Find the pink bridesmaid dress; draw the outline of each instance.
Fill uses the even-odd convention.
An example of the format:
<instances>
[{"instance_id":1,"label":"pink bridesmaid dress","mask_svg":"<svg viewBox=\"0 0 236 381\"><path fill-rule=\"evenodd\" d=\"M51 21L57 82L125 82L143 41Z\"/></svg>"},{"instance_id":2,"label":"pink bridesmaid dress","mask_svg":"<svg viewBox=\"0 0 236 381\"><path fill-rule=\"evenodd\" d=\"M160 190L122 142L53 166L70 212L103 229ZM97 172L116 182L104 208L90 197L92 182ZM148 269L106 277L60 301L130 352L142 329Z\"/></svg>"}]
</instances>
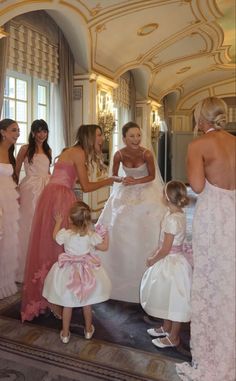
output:
<instances>
[{"instance_id":1,"label":"pink bridesmaid dress","mask_svg":"<svg viewBox=\"0 0 236 381\"><path fill-rule=\"evenodd\" d=\"M12 176L13 172L13 168L11 164L0 163L0 300L16 293L17 291L16 282L17 258L18 236L19 203L18 202L19 195L16 189L16 184L13 180Z\"/></svg>"},{"instance_id":2,"label":"pink bridesmaid dress","mask_svg":"<svg viewBox=\"0 0 236 381\"><path fill-rule=\"evenodd\" d=\"M69 223L68 218L68 213L71 206L77 199L73 190L74 185L77 175L73 164L65 162L56 162L53 173L48 183L40 195L36 208L33 220L29 242L25 268L24 282L21 311L22 321L26 320L30 320L42 313L44 313L48 306L48 302L43 298L42 293L44 280L52 265L57 261L58 257L62 250L61 246L54 241L53 236L53 232L55 224L54 214L59 211L64 217L61 227L67 228Z\"/></svg>"},{"instance_id":3,"label":"pink bridesmaid dress","mask_svg":"<svg viewBox=\"0 0 236 381\"><path fill-rule=\"evenodd\" d=\"M47 184L49 180L50 176L49 171L49 167L50 163L48 157L44 154L34 154L32 163L29 164L28 157L25 158L24 163L24 167L26 175L22 180L19 186L20 200L20 208L19 231L19 264L17 274L17 279L20 283L23 281L26 257L27 251L30 232L34 213L38 199L42 191Z\"/></svg>"}]
</instances>

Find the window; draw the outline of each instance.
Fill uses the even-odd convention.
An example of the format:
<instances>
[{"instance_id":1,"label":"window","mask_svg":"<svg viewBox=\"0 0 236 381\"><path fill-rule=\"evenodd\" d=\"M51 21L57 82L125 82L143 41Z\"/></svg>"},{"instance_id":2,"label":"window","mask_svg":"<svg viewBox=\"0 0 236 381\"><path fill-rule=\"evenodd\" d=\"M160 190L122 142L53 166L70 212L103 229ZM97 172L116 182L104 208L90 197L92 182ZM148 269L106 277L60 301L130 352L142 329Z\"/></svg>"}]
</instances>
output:
<instances>
[{"instance_id":1,"label":"window","mask_svg":"<svg viewBox=\"0 0 236 381\"><path fill-rule=\"evenodd\" d=\"M17 141L16 148L16 155L22 145L27 143L32 121L36 119L44 119L47 123L49 119L49 83L26 75L8 71L6 77L4 95L4 101L3 105L2 118L10 118L16 120L20 129L20 136Z\"/></svg>"}]
</instances>

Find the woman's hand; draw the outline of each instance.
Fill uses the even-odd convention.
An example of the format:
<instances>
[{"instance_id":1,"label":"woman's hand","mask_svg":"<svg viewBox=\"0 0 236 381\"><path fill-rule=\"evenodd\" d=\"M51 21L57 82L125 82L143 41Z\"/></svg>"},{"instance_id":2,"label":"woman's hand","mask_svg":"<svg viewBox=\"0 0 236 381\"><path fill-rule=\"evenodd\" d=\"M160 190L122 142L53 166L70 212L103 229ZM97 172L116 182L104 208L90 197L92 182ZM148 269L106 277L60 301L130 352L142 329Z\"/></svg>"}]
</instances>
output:
<instances>
[{"instance_id":1,"label":"woman's hand","mask_svg":"<svg viewBox=\"0 0 236 381\"><path fill-rule=\"evenodd\" d=\"M117 176L112 176L113 181L116 182L121 183L123 181L123 177Z\"/></svg>"},{"instance_id":2,"label":"woman's hand","mask_svg":"<svg viewBox=\"0 0 236 381\"><path fill-rule=\"evenodd\" d=\"M129 185L135 185L136 183L136 179L130 176L126 176L128 177L124 177L122 180L122 184L126 186Z\"/></svg>"}]
</instances>

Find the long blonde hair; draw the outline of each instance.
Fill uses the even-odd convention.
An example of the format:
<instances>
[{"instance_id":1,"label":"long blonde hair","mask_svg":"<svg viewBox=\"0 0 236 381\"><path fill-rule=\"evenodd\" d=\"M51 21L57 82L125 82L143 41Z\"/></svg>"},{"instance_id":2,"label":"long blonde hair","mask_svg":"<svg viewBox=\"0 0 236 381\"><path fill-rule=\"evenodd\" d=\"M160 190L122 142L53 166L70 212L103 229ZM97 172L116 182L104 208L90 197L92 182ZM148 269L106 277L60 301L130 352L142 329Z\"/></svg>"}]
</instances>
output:
<instances>
[{"instance_id":1,"label":"long blonde hair","mask_svg":"<svg viewBox=\"0 0 236 381\"><path fill-rule=\"evenodd\" d=\"M85 152L86 164L87 169L89 169L89 167L94 167L94 163L96 163L98 168L101 172L107 168L103 161L103 154L95 151L96 132L98 128L102 134L103 133L102 129L99 125L93 124L89 124L85 125L85 124L80 126L77 132L76 137L76 141L75 146L79 145L84 151Z\"/></svg>"}]
</instances>

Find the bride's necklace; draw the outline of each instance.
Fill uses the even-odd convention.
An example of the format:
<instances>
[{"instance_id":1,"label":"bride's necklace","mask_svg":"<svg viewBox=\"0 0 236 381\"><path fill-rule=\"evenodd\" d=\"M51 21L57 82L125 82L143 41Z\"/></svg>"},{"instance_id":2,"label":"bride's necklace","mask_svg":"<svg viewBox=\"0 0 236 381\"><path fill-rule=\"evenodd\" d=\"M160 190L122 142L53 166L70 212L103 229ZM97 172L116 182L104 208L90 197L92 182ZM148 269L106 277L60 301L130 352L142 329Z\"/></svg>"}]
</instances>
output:
<instances>
[{"instance_id":1,"label":"bride's necklace","mask_svg":"<svg viewBox=\"0 0 236 381\"><path fill-rule=\"evenodd\" d=\"M214 129L213 127L209 129L204 133L206 134L212 131L215 131L215 127Z\"/></svg>"}]
</instances>

